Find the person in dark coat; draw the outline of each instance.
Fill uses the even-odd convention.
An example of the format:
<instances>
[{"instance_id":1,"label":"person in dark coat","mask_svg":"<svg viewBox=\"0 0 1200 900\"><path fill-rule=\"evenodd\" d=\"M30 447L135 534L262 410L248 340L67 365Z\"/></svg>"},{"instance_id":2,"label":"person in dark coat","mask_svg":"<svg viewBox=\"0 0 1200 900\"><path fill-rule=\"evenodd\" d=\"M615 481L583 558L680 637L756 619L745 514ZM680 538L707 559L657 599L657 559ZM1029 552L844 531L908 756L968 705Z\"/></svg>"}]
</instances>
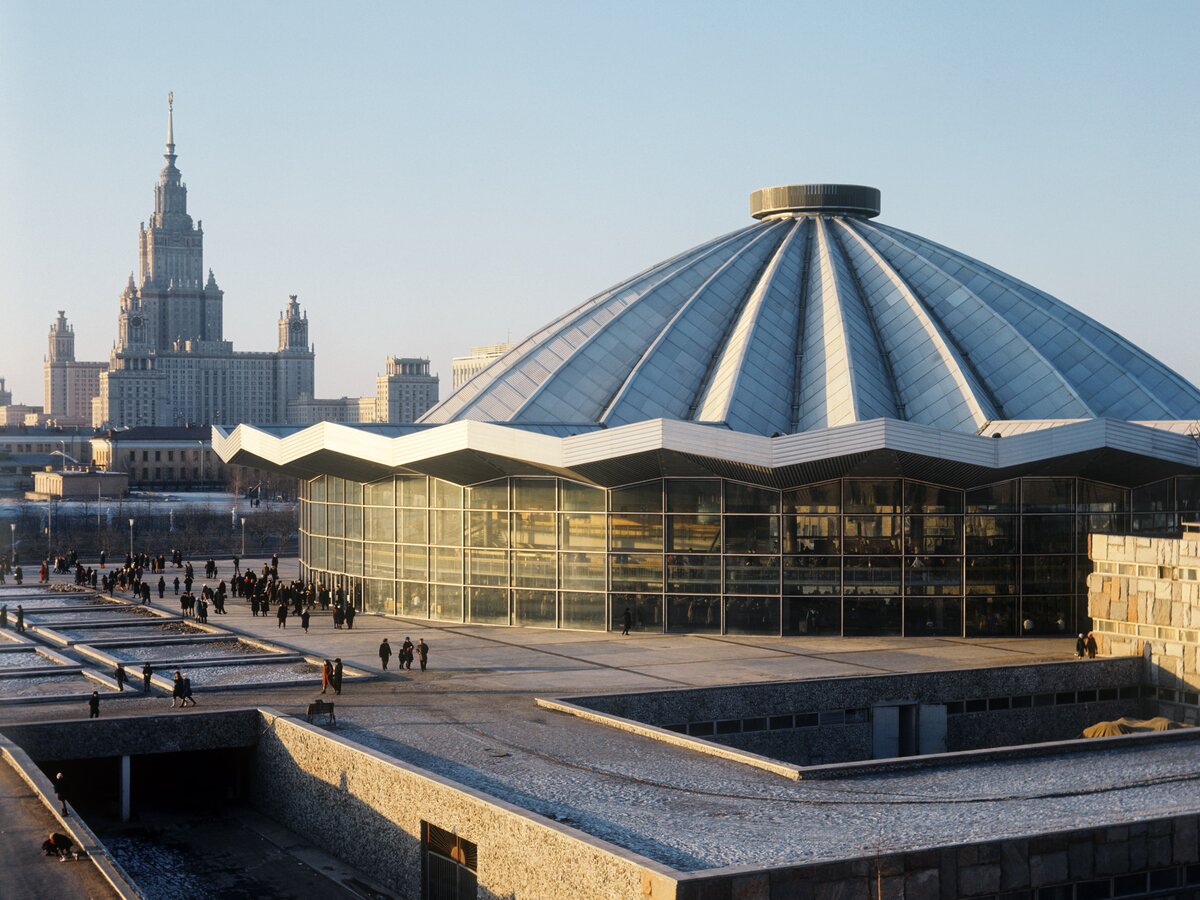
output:
<instances>
[{"instance_id":1,"label":"person in dark coat","mask_svg":"<svg viewBox=\"0 0 1200 900\"><path fill-rule=\"evenodd\" d=\"M332 683L336 695L340 695L341 691L343 676L343 665L340 658L335 658L334 665Z\"/></svg>"},{"instance_id":2,"label":"person in dark coat","mask_svg":"<svg viewBox=\"0 0 1200 900\"><path fill-rule=\"evenodd\" d=\"M115 679L120 692L124 692L124 687L127 677L123 664L124 663L118 663L114 671L114 679Z\"/></svg>"},{"instance_id":3,"label":"person in dark coat","mask_svg":"<svg viewBox=\"0 0 1200 900\"><path fill-rule=\"evenodd\" d=\"M332 683L333 677L333 670L332 663L327 659L323 661L322 672L322 689L321 693L325 694Z\"/></svg>"},{"instance_id":4,"label":"person in dark coat","mask_svg":"<svg viewBox=\"0 0 1200 900\"><path fill-rule=\"evenodd\" d=\"M1079 633L1077 639L1075 646L1075 655L1078 660L1084 658L1086 650L1086 641L1083 633Z\"/></svg>"},{"instance_id":5,"label":"person in dark coat","mask_svg":"<svg viewBox=\"0 0 1200 900\"><path fill-rule=\"evenodd\" d=\"M151 665L147 662L143 667L142 674L144 690L144 693L150 693L151 681L153 671Z\"/></svg>"},{"instance_id":6,"label":"person in dark coat","mask_svg":"<svg viewBox=\"0 0 1200 900\"><path fill-rule=\"evenodd\" d=\"M278 622L277 627L281 628L286 627L286 622L288 615L288 608L286 603L280 603L277 610L277 618Z\"/></svg>"},{"instance_id":7,"label":"person in dark coat","mask_svg":"<svg viewBox=\"0 0 1200 900\"><path fill-rule=\"evenodd\" d=\"M346 625L347 629L353 629L354 618L356 614L356 608L352 605L348 605L346 609L345 616Z\"/></svg>"},{"instance_id":8,"label":"person in dark coat","mask_svg":"<svg viewBox=\"0 0 1200 900\"><path fill-rule=\"evenodd\" d=\"M339 629L342 628L345 616L343 610L339 607L335 607L333 613L333 620L335 629Z\"/></svg>"},{"instance_id":9,"label":"person in dark coat","mask_svg":"<svg viewBox=\"0 0 1200 900\"><path fill-rule=\"evenodd\" d=\"M382 669L387 670L389 661L392 654L391 648L387 638L384 638L378 649L378 654L381 660Z\"/></svg>"},{"instance_id":10,"label":"person in dark coat","mask_svg":"<svg viewBox=\"0 0 1200 900\"><path fill-rule=\"evenodd\" d=\"M180 581L177 575L173 582L174 594L177 595L179 594L180 585Z\"/></svg>"},{"instance_id":11,"label":"person in dark coat","mask_svg":"<svg viewBox=\"0 0 1200 900\"><path fill-rule=\"evenodd\" d=\"M100 699L97 691L93 691L88 701L89 711L89 719L94 718L99 718Z\"/></svg>"},{"instance_id":12,"label":"person in dark coat","mask_svg":"<svg viewBox=\"0 0 1200 900\"><path fill-rule=\"evenodd\" d=\"M1092 659L1096 658L1098 650L1097 642L1093 632L1088 632L1085 641L1085 646L1087 658Z\"/></svg>"},{"instance_id":13,"label":"person in dark coat","mask_svg":"<svg viewBox=\"0 0 1200 900\"><path fill-rule=\"evenodd\" d=\"M629 635L632 624L632 615L630 607L626 607L623 614L623 628L621 634L624 635Z\"/></svg>"},{"instance_id":14,"label":"person in dark coat","mask_svg":"<svg viewBox=\"0 0 1200 900\"><path fill-rule=\"evenodd\" d=\"M172 702L171 707L175 709L177 700L181 709L184 704L183 683L180 671L175 671L173 679L172 694Z\"/></svg>"},{"instance_id":15,"label":"person in dark coat","mask_svg":"<svg viewBox=\"0 0 1200 900\"><path fill-rule=\"evenodd\" d=\"M410 638L406 636L401 648L399 662L399 667L411 670L414 652L414 647Z\"/></svg>"},{"instance_id":16,"label":"person in dark coat","mask_svg":"<svg viewBox=\"0 0 1200 900\"><path fill-rule=\"evenodd\" d=\"M160 600L164 599L166 585L165 578L162 575L158 581L158 595Z\"/></svg>"},{"instance_id":17,"label":"person in dark coat","mask_svg":"<svg viewBox=\"0 0 1200 900\"><path fill-rule=\"evenodd\" d=\"M310 611L306 606L302 611L300 617L301 625L304 633L308 633L310 621Z\"/></svg>"},{"instance_id":18,"label":"person in dark coat","mask_svg":"<svg viewBox=\"0 0 1200 900\"><path fill-rule=\"evenodd\" d=\"M16 618L15 627L16 631L22 633L25 631L23 606L19 603L16 612Z\"/></svg>"},{"instance_id":19,"label":"person in dark coat","mask_svg":"<svg viewBox=\"0 0 1200 900\"><path fill-rule=\"evenodd\" d=\"M416 647L416 651L419 661L421 671L425 671L427 666L428 652L428 645L422 638L420 638Z\"/></svg>"},{"instance_id":20,"label":"person in dark coat","mask_svg":"<svg viewBox=\"0 0 1200 900\"><path fill-rule=\"evenodd\" d=\"M55 777L54 786L55 794L60 802L62 815L66 816L69 815L67 808L65 796L67 791L67 787L65 778L63 772L58 772ZM97 692L93 692L93 700L88 702L90 704L94 701L96 713L94 717L98 717L98 713L99 701Z\"/></svg>"}]
</instances>

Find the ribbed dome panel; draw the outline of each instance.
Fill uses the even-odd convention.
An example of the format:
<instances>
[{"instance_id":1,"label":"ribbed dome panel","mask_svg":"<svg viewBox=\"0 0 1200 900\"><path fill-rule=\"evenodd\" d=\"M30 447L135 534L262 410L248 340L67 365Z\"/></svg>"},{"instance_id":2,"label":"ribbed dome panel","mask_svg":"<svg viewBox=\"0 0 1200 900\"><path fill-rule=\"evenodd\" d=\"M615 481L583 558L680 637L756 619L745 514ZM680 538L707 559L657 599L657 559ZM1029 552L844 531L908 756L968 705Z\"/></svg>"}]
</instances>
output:
<instances>
[{"instance_id":1,"label":"ribbed dome panel","mask_svg":"<svg viewBox=\"0 0 1200 900\"><path fill-rule=\"evenodd\" d=\"M853 216L798 214L780 216L697 246L603 292L536 332L422 417L430 425L465 419L510 423L613 426L656 418L692 420L763 435L813 430L878 418L904 419L946 430L975 434L988 420L1108 417L1133 420L1200 419L1200 390L1112 331L1051 296L970 257L908 232Z\"/></svg>"}]
</instances>

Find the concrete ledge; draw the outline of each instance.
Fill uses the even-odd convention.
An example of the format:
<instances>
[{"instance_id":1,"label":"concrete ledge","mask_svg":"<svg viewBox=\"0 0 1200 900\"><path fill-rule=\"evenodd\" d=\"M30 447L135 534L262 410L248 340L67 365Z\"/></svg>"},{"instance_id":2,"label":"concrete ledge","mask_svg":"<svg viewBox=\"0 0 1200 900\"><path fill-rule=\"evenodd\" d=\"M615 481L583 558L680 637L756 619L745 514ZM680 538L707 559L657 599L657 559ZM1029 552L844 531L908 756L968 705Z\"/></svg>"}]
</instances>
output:
<instances>
[{"instance_id":1,"label":"concrete ledge","mask_svg":"<svg viewBox=\"0 0 1200 900\"><path fill-rule=\"evenodd\" d=\"M567 714L676 746L761 769L792 780L801 780L802 768L765 757L676 732L613 715L598 712L561 699L534 698L537 706Z\"/></svg>"},{"instance_id":2,"label":"concrete ledge","mask_svg":"<svg viewBox=\"0 0 1200 900\"><path fill-rule=\"evenodd\" d=\"M88 858L113 888L119 897L129 900L146 900L146 896L137 886L120 865L110 855L106 847L78 815L69 803L68 810L72 813L68 819L61 815L52 783L20 747L0 734L0 756L29 786L58 822L62 831L70 836L77 846L87 853Z\"/></svg>"}]
</instances>

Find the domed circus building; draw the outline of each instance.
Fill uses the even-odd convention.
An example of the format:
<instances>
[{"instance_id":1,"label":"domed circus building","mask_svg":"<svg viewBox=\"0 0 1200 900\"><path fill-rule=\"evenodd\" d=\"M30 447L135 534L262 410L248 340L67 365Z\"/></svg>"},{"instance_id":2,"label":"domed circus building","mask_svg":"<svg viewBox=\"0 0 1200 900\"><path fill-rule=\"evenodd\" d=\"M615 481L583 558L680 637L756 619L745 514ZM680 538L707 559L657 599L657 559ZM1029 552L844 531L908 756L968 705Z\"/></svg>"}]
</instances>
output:
<instances>
[{"instance_id":1,"label":"domed circus building","mask_svg":"<svg viewBox=\"0 0 1200 900\"><path fill-rule=\"evenodd\" d=\"M520 342L412 426L215 429L213 444L226 462L276 468L301 478L301 566L307 577L347 586L365 610L444 621L565 628L774 635L1068 635L1085 626L1089 533L1169 533L1200 510L1200 391L1166 366L1074 308L999 270L923 237L878 223L880 192L863 186L822 184L767 188L751 195L752 224L672 257L591 298Z\"/></svg>"}]
</instances>

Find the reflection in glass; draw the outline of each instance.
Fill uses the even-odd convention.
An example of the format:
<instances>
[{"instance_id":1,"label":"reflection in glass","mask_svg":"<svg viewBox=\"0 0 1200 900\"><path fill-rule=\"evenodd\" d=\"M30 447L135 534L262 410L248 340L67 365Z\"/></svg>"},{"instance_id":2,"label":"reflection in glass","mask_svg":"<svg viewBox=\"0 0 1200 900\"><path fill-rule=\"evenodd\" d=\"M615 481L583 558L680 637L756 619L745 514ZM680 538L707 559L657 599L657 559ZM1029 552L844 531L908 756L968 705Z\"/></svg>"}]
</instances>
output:
<instances>
[{"instance_id":1,"label":"reflection in glass","mask_svg":"<svg viewBox=\"0 0 1200 900\"><path fill-rule=\"evenodd\" d=\"M667 512L675 513L702 513L719 514L721 510L721 482L717 479L667 479L666 486Z\"/></svg>"},{"instance_id":2,"label":"reflection in glass","mask_svg":"<svg viewBox=\"0 0 1200 900\"><path fill-rule=\"evenodd\" d=\"M1012 596L1003 597L967 597L966 602L966 635L970 637L1001 635L1011 636L1017 633L1017 619L1019 602L1017 598Z\"/></svg>"},{"instance_id":3,"label":"reflection in glass","mask_svg":"<svg viewBox=\"0 0 1200 900\"><path fill-rule=\"evenodd\" d=\"M904 502L905 512L911 514L957 514L963 511L963 492L952 488L912 481L904 481Z\"/></svg>"},{"instance_id":4,"label":"reflection in glass","mask_svg":"<svg viewBox=\"0 0 1200 900\"><path fill-rule=\"evenodd\" d=\"M562 480L560 484L560 497L561 509L567 511L594 512L605 512L606 493L603 489L570 481Z\"/></svg>"},{"instance_id":5,"label":"reflection in glass","mask_svg":"<svg viewBox=\"0 0 1200 900\"><path fill-rule=\"evenodd\" d=\"M400 577L404 579L425 580L428 576L428 562L429 548L424 545L402 545L399 549L401 565Z\"/></svg>"},{"instance_id":6,"label":"reflection in glass","mask_svg":"<svg viewBox=\"0 0 1200 900\"><path fill-rule=\"evenodd\" d=\"M818 597L814 596L801 598L783 597L783 635L837 635L841 633L841 600L840 595L836 597Z\"/></svg>"},{"instance_id":7,"label":"reflection in glass","mask_svg":"<svg viewBox=\"0 0 1200 900\"><path fill-rule=\"evenodd\" d=\"M462 512L458 510L432 510L430 514L432 528L431 543L448 546L462 546L463 540Z\"/></svg>"},{"instance_id":8,"label":"reflection in glass","mask_svg":"<svg viewBox=\"0 0 1200 900\"><path fill-rule=\"evenodd\" d=\"M1074 479L1070 478L1021 478L1022 512L1072 512L1074 507Z\"/></svg>"},{"instance_id":9,"label":"reflection in glass","mask_svg":"<svg viewBox=\"0 0 1200 900\"><path fill-rule=\"evenodd\" d=\"M379 508L369 507L364 510L365 514L365 523L366 541L380 541L395 542L395 521L396 511L391 508Z\"/></svg>"},{"instance_id":10,"label":"reflection in glass","mask_svg":"<svg viewBox=\"0 0 1200 900\"><path fill-rule=\"evenodd\" d=\"M434 584L430 586L431 600L431 618L446 621L463 621L463 608L462 587L442 584Z\"/></svg>"},{"instance_id":11,"label":"reflection in glass","mask_svg":"<svg viewBox=\"0 0 1200 900\"><path fill-rule=\"evenodd\" d=\"M364 598L364 611L374 613L386 615L393 615L396 611L396 606L394 592L395 581L367 579L365 583Z\"/></svg>"},{"instance_id":12,"label":"reflection in glass","mask_svg":"<svg viewBox=\"0 0 1200 900\"><path fill-rule=\"evenodd\" d=\"M784 536L784 553L792 553L836 554L840 552L841 517L834 515L785 515L783 520Z\"/></svg>"},{"instance_id":13,"label":"reflection in glass","mask_svg":"<svg viewBox=\"0 0 1200 900\"><path fill-rule=\"evenodd\" d=\"M714 515L671 515L666 518L668 531L667 546L668 552L686 552L719 553L721 549L721 517Z\"/></svg>"},{"instance_id":14,"label":"reflection in glass","mask_svg":"<svg viewBox=\"0 0 1200 900\"><path fill-rule=\"evenodd\" d=\"M469 546L489 548L507 548L509 538L509 513L501 511L472 511L467 513L467 538Z\"/></svg>"},{"instance_id":15,"label":"reflection in glass","mask_svg":"<svg viewBox=\"0 0 1200 900\"><path fill-rule=\"evenodd\" d=\"M663 584L663 558L661 554L634 554L612 553L609 559L612 591L661 591Z\"/></svg>"},{"instance_id":16,"label":"reflection in glass","mask_svg":"<svg viewBox=\"0 0 1200 900\"><path fill-rule=\"evenodd\" d=\"M725 513L778 513L780 505L780 492L737 482L725 481Z\"/></svg>"},{"instance_id":17,"label":"reflection in glass","mask_svg":"<svg viewBox=\"0 0 1200 900\"><path fill-rule=\"evenodd\" d=\"M517 510L542 511L554 511L556 507L555 490L555 480L550 478L513 478L513 508Z\"/></svg>"},{"instance_id":18,"label":"reflection in glass","mask_svg":"<svg viewBox=\"0 0 1200 900\"><path fill-rule=\"evenodd\" d=\"M796 557L789 556L783 558L783 593L811 596L832 596L841 594L841 557L802 556Z\"/></svg>"},{"instance_id":19,"label":"reflection in glass","mask_svg":"<svg viewBox=\"0 0 1200 900\"><path fill-rule=\"evenodd\" d=\"M387 578L391 579L395 577L395 556L396 548L394 544L365 544L365 574L369 577Z\"/></svg>"},{"instance_id":20,"label":"reflection in glass","mask_svg":"<svg viewBox=\"0 0 1200 900\"><path fill-rule=\"evenodd\" d=\"M506 478L494 481L474 486L468 489L468 495L467 502L470 509L477 510L508 510L508 484Z\"/></svg>"},{"instance_id":21,"label":"reflection in glass","mask_svg":"<svg viewBox=\"0 0 1200 900\"><path fill-rule=\"evenodd\" d=\"M904 629L906 636L960 636L962 632L962 599L958 598L953 599L922 597L910 597L905 600Z\"/></svg>"},{"instance_id":22,"label":"reflection in glass","mask_svg":"<svg viewBox=\"0 0 1200 900\"><path fill-rule=\"evenodd\" d=\"M400 600L400 614L406 616L424 618L429 618L428 599L428 586L422 583L403 582L399 585L401 589Z\"/></svg>"},{"instance_id":23,"label":"reflection in glass","mask_svg":"<svg viewBox=\"0 0 1200 900\"><path fill-rule=\"evenodd\" d=\"M896 594L900 593L901 574L900 559L895 557L845 557L844 562L844 589L846 596Z\"/></svg>"},{"instance_id":24,"label":"reflection in glass","mask_svg":"<svg viewBox=\"0 0 1200 900\"><path fill-rule=\"evenodd\" d=\"M663 487L661 481L653 481L627 487L613 489L610 493L612 512L641 512L645 513L662 512L663 506Z\"/></svg>"},{"instance_id":25,"label":"reflection in glass","mask_svg":"<svg viewBox=\"0 0 1200 900\"><path fill-rule=\"evenodd\" d=\"M1018 568L1019 557L1013 556L1005 557L968 557L966 561L966 594L971 595L1016 595L1019 591Z\"/></svg>"},{"instance_id":26,"label":"reflection in glass","mask_svg":"<svg viewBox=\"0 0 1200 900\"><path fill-rule=\"evenodd\" d=\"M725 592L741 594L779 594L780 576L780 558L776 556L727 556L725 558Z\"/></svg>"},{"instance_id":27,"label":"reflection in glass","mask_svg":"<svg viewBox=\"0 0 1200 900\"><path fill-rule=\"evenodd\" d=\"M1034 553L1049 554L1074 552L1075 523L1073 516L1059 515L1027 515L1022 517L1023 552L1027 554Z\"/></svg>"},{"instance_id":28,"label":"reflection in glass","mask_svg":"<svg viewBox=\"0 0 1200 900\"><path fill-rule=\"evenodd\" d=\"M469 613L468 618L472 623L509 625L508 591L504 588L490 587L473 587L468 590Z\"/></svg>"},{"instance_id":29,"label":"reflection in glass","mask_svg":"<svg viewBox=\"0 0 1200 900\"><path fill-rule=\"evenodd\" d=\"M605 553L562 553L561 558L561 587L565 589L596 591L606 590Z\"/></svg>"},{"instance_id":30,"label":"reflection in glass","mask_svg":"<svg viewBox=\"0 0 1200 900\"><path fill-rule=\"evenodd\" d=\"M502 587L506 587L509 582L509 573L508 556L506 552L501 550L466 550L467 580L469 584Z\"/></svg>"},{"instance_id":31,"label":"reflection in glass","mask_svg":"<svg viewBox=\"0 0 1200 900\"><path fill-rule=\"evenodd\" d=\"M845 500L844 512L849 513L860 513L883 514L897 512L900 506L901 484L899 480L882 480L846 479L844 492Z\"/></svg>"},{"instance_id":32,"label":"reflection in glass","mask_svg":"<svg viewBox=\"0 0 1200 900\"><path fill-rule=\"evenodd\" d=\"M988 514L1017 512L1018 508L1017 496L1018 490L1018 481L1012 480L972 489L966 492L966 512Z\"/></svg>"},{"instance_id":33,"label":"reflection in glass","mask_svg":"<svg viewBox=\"0 0 1200 900\"><path fill-rule=\"evenodd\" d=\"M554 550L557 545L557 520L554 512L512 512L513 546L519 548L541 549Z\"/></svg>"},{"instance_id":34,"label":"reflection in glass","mask_svg":"<svg viewBox=\"0 0 1200 900\"><path fill-rule=\"evenodd\" d=\"M561 628L604 631L606 626L606 598L604 594L592 593L563 592L559 595L561 624Z\"/></svg>"},{"instance_id":35,"label":"reflection in glass","mask_svg":"<svg viewBox=\"0 0 1200 900\"><path fill-rule=\"evenodd\" d=\"M1019 544L1020 518L1016 516L1000 516L980 515L965 517L966 549L967 555L985 554L1017 553Z\"/></svg>"},{"instance_id":36,"label":"reflection in glass","mask_svg":"<svg viewBox=\"0 0 1200 900\"><path fill-rule=\"evenodd\" d=\"M457 548L433 547L431 551L431 561L432 567L431 580L436 581L461 584L463 572L462 567L462 550Z\"/></svg>"},{"instance_id":37,"label":"reflection in glass","mask_svg":"<svg viewBox=\"0 0 1200 900\"><path fill-rule=\"evenodd\" d=\"M429 506L429 495L428 480L426 476L397 476L396 480L397 500L397 505L412 508L424 508Z\"/></svg>"},{"instance_id":38,"label":"reflection in glass","mask_svg":"<svg viewBox=\"0 0 1200 900\"><path fill-rule=\"evenodd\" d=\"M364 488L364 501L367 506L383 506L388 507L395 506L394 479L390 476L380 481L366 484Z\"/></svg>"},{"instance_id":39,"label":"reflection in glass","mask_svg":"<svg viewBox=\"0 0 1200 900\"><path fill-rule=\"evenodd\" d=\"M423 508L418 509L397 509L397 515L399 522L400 536L401 542L428 544L428 511Z\"/></svg>"},{"instance_id":40,"label":"reflection in glass","mask_svg":"<svg viewBox=\"0 0 1200 900\"><path fill-rule=\"evenodd\" d=\"M844 516L845 552L849 555L860 556L870 554L900 554L900 516Z\"/></svg>"},{"instance_id":41,"label":"reflection in glass","mask_svg":"<svg viewBox=\"0 0 1200 900\"><path fill-rule=\"evenodd\" d=\"M1070 597L1060 596L1034 597L1024 596L1021 602L1021 614L1022 618L1021 629L1022 634L1066 635L1071 633L1070 618L1072 613Z\"/></svg>"},{"instance_id":42,"label":"reflection in glass","mask_svg":"<svg viewBox=\"0 0 1200 900\"><path fill-rule=\"evenodd\" d=\"M889 636L900 636L902 627L902 613L900 598L868 598L846 597L844 604L844 634L848 636L878 635Z\"/></svg>"},{"instance_id":43,"label":"reflection in glass","mask_svg":"<svg viewBox=\"0 0 1200 900\"><path fill-rule=\"evenodd\" d=\"M606 549L605 516L601 514L575 513L565 513L560 516L561 524L561 547L565 550L602 550Z\"/></svg>"},{"instance_id":44,"label":"reflection in glass","mask_svg":"<svg viewBox=\"0 0 1200 900\"><path fill-rule=\"evenodd\" d=\"M785 513L806 514L838 514L841 509L841 482L835 480L797 488L783 493L783 505Z\"/></svg>"},{"instance_id":45,"label":"reflection in glass","mask_svg":"<svg viewBox=\"0 0 1200 900\"><path fill-rule=\"evenodd\" d=\"M667 626L669 630L698 633L719 633L721 628L720 611L721 598L717 597L667 596Z\"/></svg>"},{"instance_id":46,"label":"reflection in glass","mask_svg":"<svg viewBox=\"0 0 1200 900\"><path fill-rule=\"evenodd\" d=\"M779 518L775 516L726 515L724 519L726 553L770 554L779 553Z\"/></svg>"},{"instance_id":47,"label":"reflection in glass","mask_svg":"<svg viewBox=\"0 0 1200 900\"><path fill-rule=\"evenodd\" d=\"M906 559L905 593L910 596L945 596L962 594L962 558L958 556L950 557L937 557L919 556Z\"/></svg>"},{"instance_id":48,"label":"reflection in glass","mask_svg":"<svg viewBox=\"0 0 1200 900\"><path fill-rule=\"evenodd\" d=\"M962 555L962 518L955 516L914 516L905 517L906 553L910 555Z\"/></svg>"},{"instance_id":49,"label":"reflection in glass","mask_svg":"<svg viewBox=\"0 0 1200 900\"><path fill-rule=\"evenodd\" d=\"M612 595L610 625L611 629L618 632L624 629L627 619L631 631L649 631L658 632L663 630L663 597L659 594L645 594L615 593Z\"/></svg>"},{"instance_id":50,"label":"reflection in glass","mask_svg":"<svg viewBox=\"0 0 1200 900\"><path fill-rule=\"evenodd\" d=\"M1029 595L1071 592L1073 585L1074 558L1067 556L1036 556L1028 555L1022 558L1022 593Z\"/></svg>"},{"instance_id":51,"label":"reflection in glass","mask_svg":"<svg viewBox=\"0 0 1200 900\"><path fill-rule=\"evenodd\" d=\"M648 550L661 551L663 547L663 521L661 515L639 515L623 514L609 516L611 549L615 551Z\"/></svg>"},{"instance_id":52,"label":"reflection in glass","mask_svg":"<svg viewBox=\"0 0 1200 900\"><path fill-rule=\"evenodd\" d=\"M463 498L464 490L461 486L435 478L432 482L432 489L430 503L432 507L444 509L461 509L463 505Z\"/></svg>"},{"instance_id":53,"label":"reflection in glass","mask_svg":"<svg viewBox=\"0 0 1200 900\"><path fill-rule=\"evenodd\" d=\"M667 589L674 592L689 593L719 594L721 590L721 556L685 555L667 555Z\"/></svg>"},{"instance_id":54,"label":"reflection in glass","mask_svg":"<svg viewBox=\"0 0 1200 900\"><path fill-rule=\"evenodd\" d=\"M778 635L780 627L780 601L778 597L726 597L725 602L725 628L727 634L745 634Z\"/></svg>"},{"instance_id":55,"label":"reflection in glass","mask_svg":"<svg viewBox=\"0 0 1200 900\"><path fill-rule=\"evenodd\" d=\"M513 582L514 586L553 589L556 585L556 568L557 554L550 552L514 552L512 556L513 570Z\"/></svg>"}]
</instances>

